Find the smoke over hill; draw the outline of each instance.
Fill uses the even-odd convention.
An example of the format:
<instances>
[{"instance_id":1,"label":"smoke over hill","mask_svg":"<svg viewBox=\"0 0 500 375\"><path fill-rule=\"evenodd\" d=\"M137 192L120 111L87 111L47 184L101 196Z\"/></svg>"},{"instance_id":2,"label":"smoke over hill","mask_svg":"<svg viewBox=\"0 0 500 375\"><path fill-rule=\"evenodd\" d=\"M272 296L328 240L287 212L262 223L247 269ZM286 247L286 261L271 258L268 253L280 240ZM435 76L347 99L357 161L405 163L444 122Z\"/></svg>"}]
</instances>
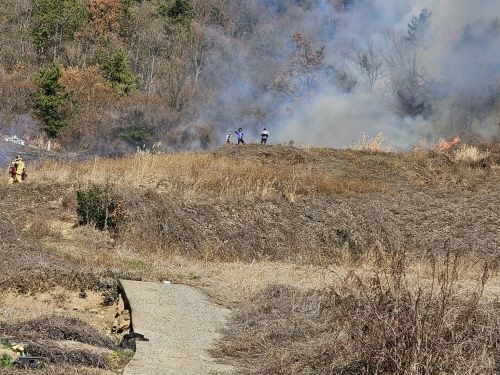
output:
<instances>
[{"instance_id":1,"label":"smoke over hill","mask_svg":"<svg viewBox=\"0 0 500 375\"><path fill-rule=\"evenodd\" d=\"M279 141L293 140L308 144L341 146L351 142L363 133L374 134L381 131L394 143L404 146L415 143L420 139L429 140L462 132L477 132L489 136L497 131L496 112L500 90L500 69L498 52L500 48L500 8L497 2L489 0L478 6L466 1L440 1L408 0L390 1L374 0L334 2L322 0L301 2L271 1L245 2L255 7L256 23L251 36L242 36L244 43L231 46L238 76L228 90L222 90L218 104L231 123L267 126L275 131ZM241 112L253 106L264 111L266 119L241 118ZM259 51L266 46L281 65L268 64ZM316 62L307 61L307 55L315 51L322 55ZM292 40L293 33L301 33L302 41Z\"/></svg>"},{"instance_id":2,"label":"smoke over hill","mask_svg":"<svg viewBox=\"0 0 500 375\"><path fill-rule=\"evenodd\" d=\"M12 6L0 9L1 44L0 61L0 96L5 99L0 111L0 131L31 139L43 132L56 137L67 150L117 153L155 144L165 150L208 147L221 143L226 132L243 126L249 141L256 139L264 126L271 130L270 141L335 146L347 145L365 133L372 135L382 131L392 144L403 146L464 133L478 133L486 136L498 133L500 78L500 7L496 0L483 0L480 5L464 0L156 0L37 0L33 2L14 0ZM19 25L17 18L28 21Z\"/></svg>"}]
</instances>

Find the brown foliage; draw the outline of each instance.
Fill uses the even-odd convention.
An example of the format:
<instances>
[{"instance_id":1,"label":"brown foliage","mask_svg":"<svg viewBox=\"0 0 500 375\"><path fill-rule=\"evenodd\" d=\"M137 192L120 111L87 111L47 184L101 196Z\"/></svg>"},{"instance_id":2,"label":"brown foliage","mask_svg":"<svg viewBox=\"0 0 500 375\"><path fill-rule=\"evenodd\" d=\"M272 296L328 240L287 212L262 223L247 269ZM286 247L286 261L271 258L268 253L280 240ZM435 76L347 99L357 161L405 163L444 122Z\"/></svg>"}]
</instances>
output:
<instances>
[{"instance_id":1,"label":"brown foliage","mask_svg":"<svg viewBox=\"0 0 500 375\"><path fill-rule=\"evenodd\" d=\"M35 122L25 115L30 112L30 95L35 89L33 82L26 76L26 72L21 71L17 71L10 74L0 74L0 95L2 98L2 105L0 109L0 113L4 120L0 126L0 131L2 125L9 124L17 118L24 117L23 122L27 124L21 124L22 131L18 133L19 136L32 137L36 134L36 128L35 124L29 124Z\"/></svg>"},{"instance_id":2,"label":"brown foliage","mask_svg":"<svg viewBox=\"0 0 500 375\"><path fill-rule=\"evenodd\" d=\"M315 49L310 40L300 33L295 33L293 39L296 45L296 49L289 58L287 65L275 78L272 86L275 91L289 96L295 99L298 99L306 95L312 94L317 86L318 72L319 67L323 64L324 58L324 48Z\"/></svg>"},{"instance_id":3,"label":"brown foliage","mask_svg":"<svg viewBox=\"0 0 500 375\"><path fill-rule=\"evenodd\" d=\"M90 0L88 6L89 11L92 24L91 30L98 36L107 36L105 34L117 32L119 27L119 15L121 4L120 0Z\"/></svg>"},{"instance_id":4,"label":"brown foliage","mask_svg":"<svg viewBox=\"0 0 500 375\"><path fill-rule=\"evenodd\" d=\"M86 68L68 68L63 71L63 75L61 81L71 95L71 101L68 110L68 119L72 126L64 131L61 137L66 146L78 145L83 148L88 148L90 144L97 144L97 137L102 137L103 133L101 126L105 117L106 111L113 107L114 102L117 99L113 94L111 87L105 84L97 66Z\"/></svg>"}]
</instances>

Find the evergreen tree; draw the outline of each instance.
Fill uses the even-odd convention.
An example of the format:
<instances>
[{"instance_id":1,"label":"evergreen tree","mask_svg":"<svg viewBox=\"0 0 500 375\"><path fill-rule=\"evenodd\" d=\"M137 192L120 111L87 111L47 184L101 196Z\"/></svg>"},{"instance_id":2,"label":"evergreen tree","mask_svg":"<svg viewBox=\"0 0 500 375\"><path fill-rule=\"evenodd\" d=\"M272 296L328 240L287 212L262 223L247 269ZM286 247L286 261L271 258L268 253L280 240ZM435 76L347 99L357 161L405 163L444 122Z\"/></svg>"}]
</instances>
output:
<instances>
[{"instance_id":1,"label":"evergreen tree","mask_svg":"<svg viewBox=\"0 0 500 375\"><path fill-rule=\"evenodd\" d=\"M120 28L120 35L126 39L130 39L133 34L134 20L135 18L132 12L132 8L139 0L121 0L120 15L119 14Z\"/></svg>"},{"instance_id":2,"label":"evergreen tree","mask_svg":"<svg viewBox=\"0 0 500 375\"><path fill-rule=\"evenodd\" d=\"M354 0L341 0L341 4L344 11L351 11L354 6Z\"/></svg>"},{"instance_id":3,"label":"evergreen tree","mask_svg":"<svg viewBox=\"0 0 500 375\"><path fill-rule=\"evenodd\" d=\"M88 20L88 14L86 6L84 2L77 0L34 0L33 9L33 27L32 32L33 42L37 50L38 54L47 57L56 58L62 42L72 39L74 35Z\"/></svg>"},{"instance_id":4,"label":"evergreen tree","mask_svg":"<svg viewBox=\"0 0 500 375\"><path fill-rule=\"evenodd\" d=\"M421 12L419 16L413 16L408 26L408 32L406 40L412 42L418 42L421 38L423 34L427 31L430 25L430 20L432 13L427 10L425 7Z\"/></svg>"},{"instance_id":5,"label":"evergreen tree","mask_svg":"<svg viewBox=\"0 0 500 375\"><path fill-rule=\"evenodd\" d=\"M136 88L137 82L137 78L132 71L127 57L125 53L122 49L118 49L111 56L102 50L97 50L97 60L100 66L104 78L109 82L110 82L114 89L123 94L128 94Z\"/></svg>"},{"instance_id":6,"label":"evergreen tree","mask_svg":"<svg viewBox=\"0 0 500 375\"><path fill-rule=\"evenodd\" d=\"M195 15L194 9L188 0L166 0L160 7L160 14L164 17L168 24L179 25L187 25L194 19Z\"/></svg>"},{"instance_id":7,"label":"evergreen tree","mask_svg":"<svg viewBox=\"0 0 500 375\"><path fill-rule=\"evenodd\" d=\"M37 116L43 121L46 134L51 138L56 138L60 130L67 126L64 116L64 112L65 106L69 98L64 86L59 82L62 75L61 69L55 64L45 68L41 69L34 79L39 88L34 95L34 106Z\"/></svg>"}]
</instances>

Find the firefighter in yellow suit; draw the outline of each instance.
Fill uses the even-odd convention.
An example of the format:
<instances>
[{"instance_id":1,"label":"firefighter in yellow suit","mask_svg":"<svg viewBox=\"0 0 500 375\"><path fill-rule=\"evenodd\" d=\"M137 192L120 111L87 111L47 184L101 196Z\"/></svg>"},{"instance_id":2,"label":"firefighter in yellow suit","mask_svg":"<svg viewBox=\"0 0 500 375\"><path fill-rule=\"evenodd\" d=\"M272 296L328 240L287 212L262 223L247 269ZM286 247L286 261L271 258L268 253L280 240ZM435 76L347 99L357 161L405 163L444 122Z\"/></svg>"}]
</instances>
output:
<instances>
[{"instance_id":1,"label":"firefighter in yellow suit","mask_svg":"<svg viewBox=\"0 0 500 375\"><path fill-rule=\"evenodd\" d=\"M20 155L17 155L15 159L11 164L9 170L10 177L9 180L9 184L20 183L23 181L23 176L25 172L25 164L23 160Z\"/></svg>"}]
</instances>

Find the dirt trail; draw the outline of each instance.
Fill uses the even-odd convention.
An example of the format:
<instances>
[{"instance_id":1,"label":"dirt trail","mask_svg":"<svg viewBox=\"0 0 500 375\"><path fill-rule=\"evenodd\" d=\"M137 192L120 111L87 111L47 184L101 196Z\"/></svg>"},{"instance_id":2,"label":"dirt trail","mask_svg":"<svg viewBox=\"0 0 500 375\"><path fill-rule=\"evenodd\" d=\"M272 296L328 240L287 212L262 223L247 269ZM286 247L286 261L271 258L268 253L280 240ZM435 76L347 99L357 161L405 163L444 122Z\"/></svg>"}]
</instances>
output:
<instances>
[{"instance_id":1,"label":"dirt trail","mask_svg":"<svg viewBox=\"0 0 500 375\"><path fill-rule=\"evenodd\" d=\"M218 332L225 324L230 312L226 309L216 305L209 301L207 297L198 290L184 285L153 283L121 280L121 282L132 311L132 321L134 332L142 335L150 341L137 341L137 350L132 360L124 371L124 375L161 375L167 375L229 374L233 372L231 367L217 364L210 356L207 351L219 336Z\"/></svg>"}]
</instances>

